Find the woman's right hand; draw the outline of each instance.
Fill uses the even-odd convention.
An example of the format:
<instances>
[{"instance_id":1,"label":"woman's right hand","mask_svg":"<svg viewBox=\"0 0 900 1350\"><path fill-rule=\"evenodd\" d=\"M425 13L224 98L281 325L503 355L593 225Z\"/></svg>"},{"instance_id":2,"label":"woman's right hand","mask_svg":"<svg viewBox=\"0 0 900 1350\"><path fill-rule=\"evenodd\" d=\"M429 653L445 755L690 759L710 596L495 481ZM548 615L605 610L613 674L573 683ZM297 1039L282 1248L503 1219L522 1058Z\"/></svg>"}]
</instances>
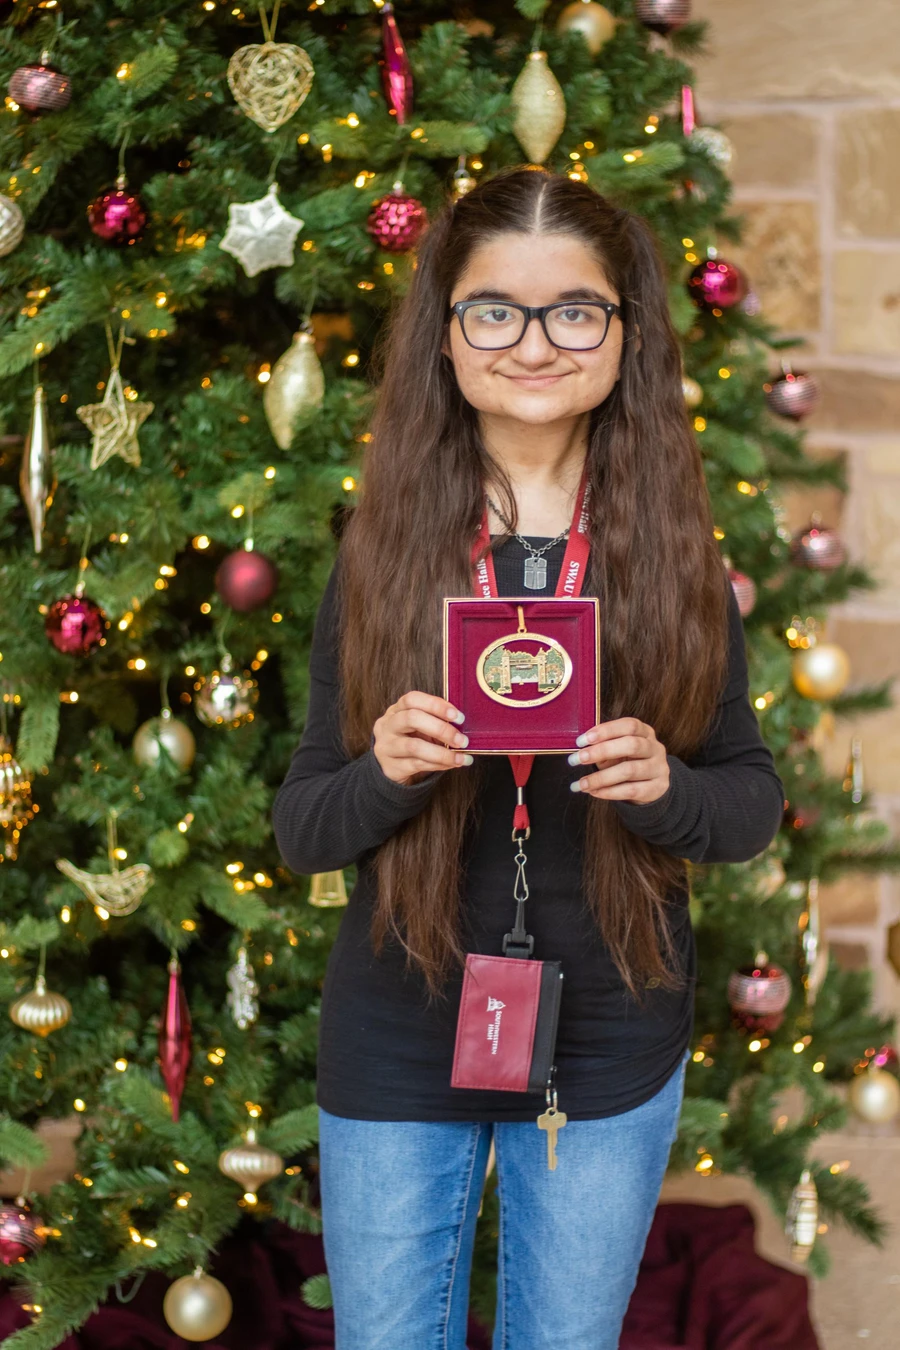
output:
<instances>
[{"instance_id":1,"label":"woman's right hand","mask_svg":"<svg viewBox=\"0 0 900 1350\"><path fill-rule=\"evenodd\" d=\"M464 720L464 715L443 699L416 690L405 694L378 719L374 726L374 754L385 776L399 784L411 784L420 775L473 764L473 756L460 752L468 743L468 738L458 730L458 724Z\"/></svg>"}]
</instances>

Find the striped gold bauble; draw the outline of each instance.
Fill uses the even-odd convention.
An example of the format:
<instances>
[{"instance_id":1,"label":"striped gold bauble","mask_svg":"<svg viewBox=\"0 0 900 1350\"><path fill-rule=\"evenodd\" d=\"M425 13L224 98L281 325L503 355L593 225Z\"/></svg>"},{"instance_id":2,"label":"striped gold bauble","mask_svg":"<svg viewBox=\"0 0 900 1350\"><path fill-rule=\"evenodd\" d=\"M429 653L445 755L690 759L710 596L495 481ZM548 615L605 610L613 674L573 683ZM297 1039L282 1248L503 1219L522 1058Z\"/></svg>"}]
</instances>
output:
<instances>
[{"instance_id":1,"label":"striped gold bauble","mask_svg":"<svg viewBox=\"0 0 900 1350\"><path fill-rule=\"evenodd\" d=\"M64 996L47 990L44 975L38 975L33 989L13 1003L9 1010L9 1014L14 1023L23 1029L44 1037L68 1023L72 1013L71 1005Z\"/></svg>"}]
</instances>

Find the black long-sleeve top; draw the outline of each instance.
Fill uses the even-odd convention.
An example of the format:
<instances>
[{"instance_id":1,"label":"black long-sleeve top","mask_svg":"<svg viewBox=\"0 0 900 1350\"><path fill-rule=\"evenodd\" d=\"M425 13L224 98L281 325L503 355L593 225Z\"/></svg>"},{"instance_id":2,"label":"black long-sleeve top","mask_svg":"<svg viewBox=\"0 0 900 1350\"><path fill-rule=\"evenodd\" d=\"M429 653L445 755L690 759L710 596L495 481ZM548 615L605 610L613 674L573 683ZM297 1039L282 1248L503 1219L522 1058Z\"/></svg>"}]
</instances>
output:
<instances>
[{"instance_id":1,"label":"black long-sleeve top","mask_svg":"<svg viewBox=\"0 0 900 1350\"><path fill-rule=\"evenodd\" d=\"M376 885L371 863L379 846L427 805L438 775L407 786L386 778L372 750L352 760L343 748L339 724L338 648L340 619L334 571L317 617L310 663L310 699L305 730L275 802L272 822L286 865L304 875L358 864L358 879L329 958L323 990L317 1086L318 1104L335 1115L372 1120L528 1120L543 1110L543 1095L450 1088L450 1080L462 975L450 977L442 1000L429 1001L422 976L406 970L405 952L391 939L376 959L368 936ZM527 790L533 830L529 846L529 930L535 937L535 957L561 960L564 978L556 1057L559 1104L571 1119L601 1118L634 1109L657 1093L677 1067L692 1036L696 954L685 886L671 891L669 916L685 982L683 990L648 989L641 1008L625 987L583 898L582 857L587 802L569 783L591 770L556 756L537 756ZM626 828L675 856L697 862L749 861L771 843L783 816L784 790L750 702L742 619L732 594L729 621L729 673L713 727L700 751L688 761L667 754L671 782L664 796L651 803L613 802ZM464 853L463 914L466 950L500 955L514 916L509 830L516 793L507 758L489 758L478 800L478 823ZM499 595L521 595L525 550L513 539L493 551ZM546 594L552 595L561 567L564 544L549 551Z\"/></svg>"}]
</instances>

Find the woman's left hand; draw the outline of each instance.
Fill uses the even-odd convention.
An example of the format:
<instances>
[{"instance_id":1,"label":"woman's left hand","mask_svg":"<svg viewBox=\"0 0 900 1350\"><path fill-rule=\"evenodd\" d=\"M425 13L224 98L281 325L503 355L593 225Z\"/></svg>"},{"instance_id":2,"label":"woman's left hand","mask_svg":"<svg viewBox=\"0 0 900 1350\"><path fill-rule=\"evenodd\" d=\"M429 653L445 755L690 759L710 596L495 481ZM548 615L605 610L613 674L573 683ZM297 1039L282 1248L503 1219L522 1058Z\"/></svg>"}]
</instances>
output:
<instances>
[{"instance_id":1,"label":"woman's left hand","mask_svg":"<svg viewBox=\"0 0 900 1350\"><path fill-rule=\"evenodd\" d=\"M577 738L577 744L584 747L569 756L569 764L599 766L596 770L570 784L572 791L580 791L597 798L649 804L661 798L669 788L670 772L665 748L657 739L654 729L635 718L629 717L598 724Z\"/></svg>"}]
</instances>

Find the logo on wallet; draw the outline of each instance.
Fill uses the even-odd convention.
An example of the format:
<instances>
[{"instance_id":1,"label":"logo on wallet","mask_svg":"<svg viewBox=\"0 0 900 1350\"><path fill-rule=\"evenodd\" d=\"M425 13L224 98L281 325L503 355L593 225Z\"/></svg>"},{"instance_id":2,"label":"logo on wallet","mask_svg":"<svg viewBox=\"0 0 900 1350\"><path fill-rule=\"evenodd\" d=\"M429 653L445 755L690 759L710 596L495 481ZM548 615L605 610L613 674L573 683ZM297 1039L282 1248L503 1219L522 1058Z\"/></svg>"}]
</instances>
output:
<instances>
[{"instance_id":1,"label":"logo on wallet","mask_svg":"<svg viewBox=\"0 0 900 1350\"><path fill-rule=\"evenodd\" d=\"M502 1011L505 1007L505 1003L498 999L488 996L487 1003L487 1012L494 1012L494 1017L487 1027L487 1038L491 1045L491 1055L497 1054L499 1046L499 1040Z\"/></svg>"}]
</instances>

